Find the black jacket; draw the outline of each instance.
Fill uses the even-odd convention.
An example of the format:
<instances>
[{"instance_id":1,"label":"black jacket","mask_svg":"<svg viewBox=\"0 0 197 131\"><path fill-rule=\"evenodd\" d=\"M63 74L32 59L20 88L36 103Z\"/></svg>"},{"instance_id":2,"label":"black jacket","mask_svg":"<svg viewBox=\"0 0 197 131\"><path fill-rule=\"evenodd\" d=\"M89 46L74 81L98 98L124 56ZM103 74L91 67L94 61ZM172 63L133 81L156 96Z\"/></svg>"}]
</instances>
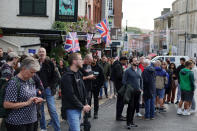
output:
<instances>
[{"instance_id":1,"label":"black jacket","mask_svg":"<svg viewBox=\"0 0 197 131\"><path fill-rule=\"evenodd\" d=\"M0 76L3 78L7 78L9 81L14 75L14 71L13 67L9 66L6 62L5 64L3 64L0 70L1 75Z\"/></svg>"},{"instance_id":2,"label":"black jacket","mask_svg":"<svg viewBox=\"0 0 197 131\"><path fill-rule=\"evenodd\" d=\"M75 109L82 110L84 105L87 104L86 94L86 90L82 79L82 75L80 71L76 72L74 72L69 69L68 70L63 76L61 80L61 84L62 98L62 109L63 111L67 109Z\"/></svg>"},{"instance_id":3,"label":"black jacket","mask_svg":"<svg viewBox=\"0 0 197 131\"><path fill-rule=\"evenodd\" d=\"M58 80L57 73L56 73L54 65L49 59L47 59L43 62L45 63L42 63L40 71L38 72L37 73L41 80L43 84L44 88L50 87L52 89L54 88L55 90Z\"/></svg>"},{"instance_id":4,"label":"black jacket","mask_svg":"<svg viewBox=\"0 0 197 131\"><path fill-rule=\"evenodd\" d=\"M156 75L154 67L150 66L149 66L145 68L142 74L143 82L143 96L145 100L152 98L155 94L156 92L156 88L155 83Z\"/></svg>"},{"instance_id":5,"label":"black jacket","mask_svg":"<svg viewBox=\"0 0 197 131\"><path fill-rule=\"evenodd\" d=\"M91 70L88 69L88 65L84 64L82 69L79 70L81 71L83 76L87 76L93 74L92 68ZM87 91L91 91L92 89L92 80L84 80L85 87ZM90 65L89 67L91 67Z\"/></svg>"},{"instance_id":6,"label":"black jacket","mask_svg":"<svg viewBox=\"0 0 197 131\"><path fill-rule=\"evenodd\" d=\"M58 70L59 70L61 76L63 76L63 74L67 71L67 67L60 68L62 67L58 66Z\"/></svg>"},{"instance_id":7,"label":"black jacket","mask_svg":"<svg viewBox=\"0 0 197 131\"><path fill-rule=\"evenodd\" d=\"M96 79L94 80L92 80L92 87L94 91L95 87L97 90L99 87L99 90L104 83L104 75L102 67L101 68L99 64L94 65L96 66L92 66L92 70L94 73L92 74L96 75Z\"/></svg>"},{"instance_id":8,"label":"black jacket","mask_svg":"<svg viewBox=\"0 0 197 131\"><path fill-rule=\"evenodd\" d=\"M0 69L2 65L6 63L6 60L4 56L2 57L0 57Z\"/></svg>"},{"instance_id":9,"label":"black jacket","mask_svg":"<svg viewBox=\"0 0 197 131\"><path fill-rule=\"evenodd\" d=\"M111 80L115 83L115 87L117 90L117 91L121 88L122 84L123 73L124 71L123 70L122 63L121 65L120 60L119 62L118 60L114 62L112 66Z\"/></svg>"}]
</instances>

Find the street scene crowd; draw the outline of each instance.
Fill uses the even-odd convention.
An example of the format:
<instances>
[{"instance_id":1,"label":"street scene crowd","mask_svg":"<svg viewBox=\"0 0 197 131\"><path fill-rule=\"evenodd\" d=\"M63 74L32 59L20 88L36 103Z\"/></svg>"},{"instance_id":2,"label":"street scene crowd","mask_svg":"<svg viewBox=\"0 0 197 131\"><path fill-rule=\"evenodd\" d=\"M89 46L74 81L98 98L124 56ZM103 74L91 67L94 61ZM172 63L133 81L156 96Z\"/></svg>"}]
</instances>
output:
<instances>
[{"instance_id":1,"label":"street scene crowd","mask_svg":"<svg viewBox=\"0 0 197 131\"><path fill-rule=\"evenodd\" d=\"M0 47L0 131L38 131L36 130L46 131L48 125L45 119L45 114L44 105L47 104L48 111L51 118L49 124L51 124L55 131L60 131L60 120L61 118L67 121L69 127L69 131L79 131L83 129L86 131L90 130L91 123L87 118L99 119L99 101L105 97L109 99L117 99L116 108L116 116L113 117L117 121L125 121L127 129L138 127L138 124L134 122L135 115L145 120L155 120L155 113L167 113L166 104L178 104L177 115L189 116L195 113L196 107L194 96L197 74L196 61L192 59L186 61L186 58L180 58L180 65L177 65L169 60L159 60L152 62L150 56L144 56L138 57L134 56L130 57L124 56L113 58L108 58L103 54L100 59L99 56L88 53L83 57L80 53L70 53L67 60L69 66L65 66L65 60L61 58L58 62L53 58L49 58L46 53L46 49L41 47L35 55L24 55L20 56L9 47L7 53ZM61 109L56 109L55 102L55 94L61 102ZM126 116L122 115L124 107L127 107ZM61 110L61 116L58 115L57 110ZM145 110L143 115L140 110Z\"/></svg>"}]
</instances>

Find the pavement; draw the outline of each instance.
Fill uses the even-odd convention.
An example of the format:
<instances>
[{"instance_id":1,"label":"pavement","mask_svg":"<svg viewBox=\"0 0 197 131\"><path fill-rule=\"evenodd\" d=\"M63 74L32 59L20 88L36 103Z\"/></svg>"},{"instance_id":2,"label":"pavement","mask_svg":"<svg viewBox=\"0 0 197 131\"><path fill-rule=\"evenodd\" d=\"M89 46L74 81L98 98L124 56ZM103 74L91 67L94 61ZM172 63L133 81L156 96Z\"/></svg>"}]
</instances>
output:
<instances>
[{"instance_id":1,"label":"pavement","mask_svg":"<svg viewBox=\"0 0 197 131\"><path fill-rule=\"evenodd\" d=\"M197 113L190 116L180 116L176 114L177 109L177 105L173 104L165 104L166 109L167 107L167 112L165 113L156 113L155 120L144 120L140 118L136 117L135 118L134 122L139 126L131 129L133 131L197 131ZM115 110L116 104L116 99L107 99L100 101L99 118L95 120L96 119L90 118L91 123L92 127L91 126L91 131L123 131L127 130L126 126L126 122L124 120L123 122L115 121L115 117L116 109ZM68 130L68 126L66 122L66 121L61 120L61 129L62 131L66 131ZM126 107L127 109L126 105L124 109L123 115L126 116ZM48 127L47 131L53 131L52 127ZM140 113L144 114L144 109L140 109ZM58 107L60 102L58 99L57 103L57 107ZM59 110L60 108L56 108Z\"/></svg>"}]
</instances>

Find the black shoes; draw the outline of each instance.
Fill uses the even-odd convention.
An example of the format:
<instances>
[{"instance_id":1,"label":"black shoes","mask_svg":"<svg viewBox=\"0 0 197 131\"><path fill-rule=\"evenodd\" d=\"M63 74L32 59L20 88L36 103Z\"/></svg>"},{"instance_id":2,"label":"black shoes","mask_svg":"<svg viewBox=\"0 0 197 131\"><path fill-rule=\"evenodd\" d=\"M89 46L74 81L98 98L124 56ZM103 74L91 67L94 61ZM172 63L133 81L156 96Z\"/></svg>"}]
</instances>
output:
<instances>
[{"instance_id":1,"label":"black shoes","mask_svg":"<svg viewBox=\"0 0 197 131\"><path fill-rule=\"evenodd\" d=\"M94 113L94 119L98 119L98 113Z\"/></svg>"},{"instance_id":2,"label":"black shoes","mask_svg":"<svg viewBox=\"0 0 197 131\"><path fill-rule=\"evenodd\" d=\"M120 116L122 117L118 117L117 116L116 121L126 121L126 117Z\"/></svg>"},{"instance_id":3,"label":"black shoes","mask_svg":"<svg viewBox=\"0 0 197 131\"><path fill-rule=\"evenodd\" d=\"M177 100L175 104L178 104L180 102L178 101Z\"/></svg>"},{"instance_id":4,"label":"black shoes","mask_svg":"<svg viewBox=\"0 0 197 131\"><path fill-rule=\"evenodd\" d=\"M163 108L159 108L159 113L163 113L166 112L165 108L161 107Z\"/></svg>"},{"instance_id":5,"label":"black shoes","mask_svg":"<svg viewBox=\"0 0 197 131\"><path fill-rule=\"evenodd\" d=\"M137 127L139 126L133 123L129 125L131 126L129 127Z\"/></svg>"},{"instance_id":6,"label":"black shoes","mask_svg":"<svg viewBox=\"0 0 197 131\"><path fill-rule=\"evenodd\" d=\"M131 129L133 127L137 127L139 126L133 123L131 124L127 124L127 129Z\"/></svg>"}]
</instances>

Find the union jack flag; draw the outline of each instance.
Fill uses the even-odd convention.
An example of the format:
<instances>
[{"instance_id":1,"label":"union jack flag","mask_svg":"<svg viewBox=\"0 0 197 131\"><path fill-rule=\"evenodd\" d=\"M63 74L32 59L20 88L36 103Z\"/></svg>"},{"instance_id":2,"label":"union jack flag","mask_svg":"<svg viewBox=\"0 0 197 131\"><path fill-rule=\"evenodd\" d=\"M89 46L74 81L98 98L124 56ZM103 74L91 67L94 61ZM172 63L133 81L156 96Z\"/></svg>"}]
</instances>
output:
<instances>
[{"instance_id":1,"label":"union jack flag","mask_svg":"<svg viewBox=\"0 0 197 131\"><path fill-rule=\"evenodd\" d=\"M66 52L74 52L72 53L80 51L80 49L77 33L75 32L69 32L67 36L66 37L66 41L64 45L64 50L65 48Z\"/></svg>"},{"instance_id":2,"label":"union jack flag","mask_svg":"<svg viewBox=\"0 0 197 131\"><path fill-rule=\"evenodd\" d=\"M97 24L96 27L101 35L101 36L104 40L106 44L106 47L107 45L108 47L111 42L111 40L109 32L108 23L106 19L104 19L101 23Z\"/></svg>"},{"instance_id":3,"label":"union jack flag","mask_svg":"<svg viewBox=\"0 0 197 131\"><path fill-rule=\"evenodd\" d=\"M87 34L87 43L86 47L88 50L91 46L91 41L93 37L93 34Z\"/></svg>"}]
</instances>

